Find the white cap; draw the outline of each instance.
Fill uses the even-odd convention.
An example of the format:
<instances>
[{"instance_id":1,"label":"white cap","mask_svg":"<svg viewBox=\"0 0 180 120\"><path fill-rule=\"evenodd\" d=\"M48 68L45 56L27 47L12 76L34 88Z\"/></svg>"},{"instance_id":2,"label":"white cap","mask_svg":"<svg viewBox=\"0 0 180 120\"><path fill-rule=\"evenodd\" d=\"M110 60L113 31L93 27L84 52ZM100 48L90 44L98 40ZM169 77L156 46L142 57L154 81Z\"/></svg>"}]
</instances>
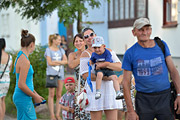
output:
<instances>
[{"instance_id":1,"label":"white cap","mask_svg":"<svg viewBox=\"0 0 180 120\"><path fill-rule=\"evenodd\" d=\"M136 20L135 21L133 25L133 28L141 29L142 27L147 26L151 26L150 21L146 18L140 18Z\"/></svg>"},{"instance_id":2,"label":"white cap","mask_svg":"<svg viewBox=\"0 0 180 120\"><path fill-rule=\"evenodd\" d=\"M93 38L92 43L92 47L99 47L104 44L104 40L103 37L97 36Z\"/></svg>"}]
</instances>

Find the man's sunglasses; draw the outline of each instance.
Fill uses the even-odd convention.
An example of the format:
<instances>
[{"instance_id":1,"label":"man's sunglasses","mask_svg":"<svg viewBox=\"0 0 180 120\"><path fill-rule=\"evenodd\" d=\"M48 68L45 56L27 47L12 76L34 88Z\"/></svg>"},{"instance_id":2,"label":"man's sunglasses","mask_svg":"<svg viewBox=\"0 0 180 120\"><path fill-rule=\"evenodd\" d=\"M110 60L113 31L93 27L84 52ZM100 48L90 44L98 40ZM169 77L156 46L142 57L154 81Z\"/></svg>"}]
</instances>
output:
<instances>
[{"instance_id":1,"label":"man's sunglasses","mask_svg":"<svg viewBox=\"0 0 180 120\"><path fill-rule=\"evenodd\" d=\"M93 31L92 33L88 34L90 35L85 35L84 38L86 39L90 37L93 37L94 35Z\"/></svg>"}]
</instances>

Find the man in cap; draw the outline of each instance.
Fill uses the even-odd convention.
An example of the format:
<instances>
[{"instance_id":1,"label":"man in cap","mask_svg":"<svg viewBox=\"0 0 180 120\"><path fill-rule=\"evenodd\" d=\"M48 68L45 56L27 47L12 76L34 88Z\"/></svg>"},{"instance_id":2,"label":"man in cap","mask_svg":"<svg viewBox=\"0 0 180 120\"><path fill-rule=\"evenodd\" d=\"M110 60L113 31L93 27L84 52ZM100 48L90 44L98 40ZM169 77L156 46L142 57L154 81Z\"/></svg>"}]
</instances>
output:
<instances>
[{"instance_id":1,"label":"man in cap","mask_svg":"<svg viewBox=\"0 0 180 120\"><path fill-rule=\"evenodd\" d=\"M127 120L154 120L155 117L158 120L174 120L174 116L170 104L171 100L170 85L168 74L168 70L175 85L177 92L177 97L175 101L174 109L177 109L177 113L180 113L180 107L177 108L177 106L180 106L180 79L179 74L173 63L169 49L165 41L162 41L165 47L165 56L161 49L154 40L150 38L152 31L151 24L147 18L138 18L134 23L132 32L135 37L137 37L137 42L131 47L127 50L124 56L122 67L124 70L123 81L124 95L127 105ZM130 83L132 72L135 78L135 86L137 91L135 103L136 107L136 113L133 107L130 94Z\"/></svg>"},{"instance_id":2,"label":"man in cap","mask_svg":"<svg viewBox=\"0 0 180 120\"><path fill-rule=\"evenodd\" d=\"M95 71L95 75L97 76L96 79L96 90L95 99L99 99L101 96L101 92L100 87L101 89L101 83L103 76L111 77L109 78L112 79L114 88L116 92L116 99L119 100L117 99L121 99L123 98L123 94L120 91L120 90L117 77L113 71L113 70L106 68L111 61L112 63L112 56L109 50L106 49L104 43L104 39L102 37L98 36L97 36L93 38L92 42L92 46L94 50L90 59L90 65L94 64L95 63L101 62L102 63L100 67L96 66Z\"/></svg>"}]
</instances>

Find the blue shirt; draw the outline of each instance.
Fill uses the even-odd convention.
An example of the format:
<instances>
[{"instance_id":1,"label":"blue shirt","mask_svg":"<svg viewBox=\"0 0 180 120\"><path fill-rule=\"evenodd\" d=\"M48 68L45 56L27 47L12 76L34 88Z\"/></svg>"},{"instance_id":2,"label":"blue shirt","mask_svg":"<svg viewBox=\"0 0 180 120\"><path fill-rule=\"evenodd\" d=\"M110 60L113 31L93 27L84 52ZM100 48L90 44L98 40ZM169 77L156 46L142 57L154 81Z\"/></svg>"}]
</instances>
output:
<instances>
[{"instance_id":1,"label":"blue shirt","mask_svg":"<svg viewBox=\"0 0 180 120\"><path fill-rule=\"evenodd\" d=\"M105 49L104 53L100 55L94 52L93 51L92 55L90 59L93 63L100 62L114 62L112 60L112 56L109 50Z\"/></svg>"},{"instance_id":2,"label":"blue shirt","mask_svg":"<svg viewBox=\"0 0 180 120\"><path fill-rule=\"evenodd\" d=\"M165 58L166 57L170 55L170 52L168 47L166 43L163 40L163 42L165 46L165 57L160 47L156 44L154 47L150 48L144 48L137 43L135 43L132 47L127 50L124 56L123 61L122 68L129 71L133 71L132 72L135 78L136 88L137 91L139 91L147 93L157 92L162 91L166 89L170 88L170 86L168 74L168 70L166 65Z\"/></svg>"}]
</instances>

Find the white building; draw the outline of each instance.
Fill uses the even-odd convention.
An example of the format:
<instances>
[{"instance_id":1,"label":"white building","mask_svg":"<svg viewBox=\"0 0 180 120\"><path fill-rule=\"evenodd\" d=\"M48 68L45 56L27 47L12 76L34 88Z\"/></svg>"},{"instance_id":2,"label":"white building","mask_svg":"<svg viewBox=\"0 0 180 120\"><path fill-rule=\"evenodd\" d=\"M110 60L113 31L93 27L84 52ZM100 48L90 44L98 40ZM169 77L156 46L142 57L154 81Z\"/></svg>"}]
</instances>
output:
<instances>
[{"instance_id":1,"label":"white building","mask_svg":"<svg viewBox=\"0 0 180 120\"><path fill-rule=\"evenodd\" d=\"M117 54L123 56L127 48L128 48L133 45L136 41L136 40L132 34L131 29L132 31L132 26L135 19L141 17L145 17L149 18L152 25L152 33L151 37L153 38L156 36L158 36L165 41L168 45L174 62L179 72L180 72L180 46L179 48L180 42L180 36L179 38L180 30L180 24L179 26L180 20L180 0L130 0L126 0L124 4L123 0L111 0L108 11L108 23L109 43L109 47L116 51Z\"/></svg>"},{"instance_id":2,"label":"white building","mask_svg":"<svg viewBox=\"0 0 180 120\"><path fill-rule=\"evenodd\" d=\"M6 42L6 50L20 50L21 46L20 44L21 34L21 30L24 29L28 30L29 32L30 33L34 35L36 39L36 45L40 44L43 45L48 43L48 36L51 34L58 33L58 18L56 10L50 17L45 17L45 19L41 21L33 20L22 19L22 18L19 14L15 13L15 8L14 10L11 6L10 8L6 10L2 10L0 13L0 37L1 37L5 38Z\"/></svg>"},{"instance_id":3,"label":"white building","mask_svg":"<svg viewBox=\"0 0 180 120\"><path fill-rule=\"evenodd\" d=\"M37 41L36 43L39 43L40 37L40 25L38 21L35 25L35 22L27 20L26 19L22 20L21 19L20 15L19 15L13 11L15 10L10 7L8 10L2 10L0 13L0 37L1 37L5 38L6 42L6 49L9 50L15 50L20 49L21 30L24 29L26 29L35 36Z\"/></svg>"}]
</instances>

